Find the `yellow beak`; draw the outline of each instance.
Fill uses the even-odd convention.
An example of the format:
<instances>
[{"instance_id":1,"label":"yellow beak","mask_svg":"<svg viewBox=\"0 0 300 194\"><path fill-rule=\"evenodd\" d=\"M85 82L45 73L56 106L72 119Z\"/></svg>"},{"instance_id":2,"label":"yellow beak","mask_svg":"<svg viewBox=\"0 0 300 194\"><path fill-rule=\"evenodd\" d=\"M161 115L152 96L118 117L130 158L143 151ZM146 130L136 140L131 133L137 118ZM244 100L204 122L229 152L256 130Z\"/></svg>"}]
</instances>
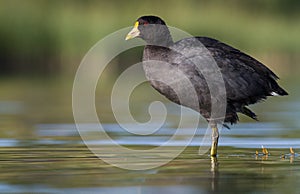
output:
<instances>
[{"instance_id":1,"label":"yellow beak","mask_svg":"<svg viewBox=\"0 0 300 194\"><path fill-rule=\"evenodd\" d=\"M139 22L136 22L133 28L127 35L125 39L126 40L128 40L136 37L140 35L140 32L138 28Z\"/></svg>"}]
</instances>

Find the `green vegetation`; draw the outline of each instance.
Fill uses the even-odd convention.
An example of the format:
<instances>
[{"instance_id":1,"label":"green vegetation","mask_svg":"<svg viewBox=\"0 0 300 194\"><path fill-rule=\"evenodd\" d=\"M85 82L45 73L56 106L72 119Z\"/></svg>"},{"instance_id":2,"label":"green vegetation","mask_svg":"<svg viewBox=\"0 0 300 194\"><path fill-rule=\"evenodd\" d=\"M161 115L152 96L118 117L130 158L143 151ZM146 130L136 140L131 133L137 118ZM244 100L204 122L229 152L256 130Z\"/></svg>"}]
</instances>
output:
<instances>
[{"instance_id":1,"label":"green vegetation","mask_svg":"<svg viewBox=\"0 0 300 194\"><path fill-rule=\"evenodd\" d=\"M13 0L9 1L0 1L0 58L2 74L29 73L39 73L45 74L61 72L74 72L81 59L91 46L105 36L121 28L130 26L138 16L148 14L158 15L165 19L169 25L182 29L194 35L201 35L214 37L249 52L262 53L287 53L297 54L300 50L300 16L299 12L300 4L298 0L246 0L242 1L236 0L223 1L219 0L207 1L173 1L169 0L163 1L154 0L150 1L95 1L91 0L87 1L78 0L74 1L67 0L63 1L32 0L22 1Z\"/></svg>"}]
</instances>

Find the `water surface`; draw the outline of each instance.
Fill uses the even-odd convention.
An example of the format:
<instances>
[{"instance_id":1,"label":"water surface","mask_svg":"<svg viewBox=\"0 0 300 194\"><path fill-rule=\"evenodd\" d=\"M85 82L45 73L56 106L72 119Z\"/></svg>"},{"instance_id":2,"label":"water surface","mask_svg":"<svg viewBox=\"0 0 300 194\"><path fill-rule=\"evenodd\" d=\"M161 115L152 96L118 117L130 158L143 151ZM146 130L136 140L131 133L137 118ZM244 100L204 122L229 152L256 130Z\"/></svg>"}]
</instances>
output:
<instances>
[{"instance_id":1,"label":"water surface","mask_svg":"<svg viewBox=\"0 0 300 194\"><path fill-rule=\"evenodd\" d=\"M209 146L209 142L200 143L206 131L206 123L201 121L194 137L189 145L180 155L170 162L158 168L138 171L131 171L114 167L101 160L90 151L82 140L73 122L71 104L71 82L63 82L59 80L28 81L20 80L15 82L2 80L0 86L6 90L0 94L0 173L0 193L122 193L126 194L139 193L282 193L299 193L300 164L299 166L300 135L299 130L300 104L298 100L297 86L288 83L288 91L295 91L292 95L284 99L274 98L251 108L259 114L260 122L253 122L244 117L240 118L242 122L227 129L222 129L221 134L218 161L212 161L207 153L202 155L198 154L199 146ZM164 126L153 134L144 136L132 134L125 130L115 123L110 111L107 107L109 100L105 95L99 97L97 108L105 132L119 144L128 148L149 151L153 148L161 145L169 139L176 131L176 123L179 115L177 106L167 103L170 115ZM118 163L125 163L124 154L128 157L136 157L129 154L116 151L109 141L102 139L92 139L87 143L103 147L103 155L113 159ZM160 98L150 90L148 97L144 100L138 97L134 102L133 113L139 120L145 122L149 116L146 110L149 99ZM187 125L174 142L166 148L170 151L177 149L184 144L186 139L194 130ZM88 124L87 133L98 133L94 124ZM151 159L159 161L164 153L152 153ZM269 155L263 155L261 149L262 145L269 150ZM290 147L294 150L295 154L290 154Z\"/></svg>"}]
</instances>

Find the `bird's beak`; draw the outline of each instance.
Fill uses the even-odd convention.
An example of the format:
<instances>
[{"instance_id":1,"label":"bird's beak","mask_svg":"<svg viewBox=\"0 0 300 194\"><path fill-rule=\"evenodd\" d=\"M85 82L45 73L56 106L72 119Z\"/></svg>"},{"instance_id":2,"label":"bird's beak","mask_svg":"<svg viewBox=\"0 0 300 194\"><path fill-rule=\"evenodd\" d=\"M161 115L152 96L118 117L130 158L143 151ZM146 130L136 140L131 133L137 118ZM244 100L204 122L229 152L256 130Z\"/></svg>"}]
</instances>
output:
<instances>
[{"instance_id":1,"label":"bird's beak","mask_svg":"<svg viewBox=\"0 0 300 194\"><path fill-rule=\"evenodd\" d=\"M140 32L138 28L139 22L136 22L133 28L127 35L125 39L126 40L128 40L139 36L140 34Z\"/></svg>"}]
</instances>

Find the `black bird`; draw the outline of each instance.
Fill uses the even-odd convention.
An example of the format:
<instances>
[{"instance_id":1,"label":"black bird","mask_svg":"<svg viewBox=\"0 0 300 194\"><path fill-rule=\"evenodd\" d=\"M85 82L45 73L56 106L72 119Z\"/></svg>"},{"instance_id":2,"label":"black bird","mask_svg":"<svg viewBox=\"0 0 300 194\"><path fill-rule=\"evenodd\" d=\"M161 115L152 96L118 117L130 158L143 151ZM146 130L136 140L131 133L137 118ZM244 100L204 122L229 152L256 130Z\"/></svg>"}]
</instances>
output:
<instances>
[{"instance_id":1,"label":"black bird","mask_svg":"<svg viewBox=\"0 0 300 194\"><path fill-rule=\"evenodd\" d=\"M160 18L156 16L143 16L138 18L133 28L126 37L126 40L138 37L142 39L146 42L143 55L143 66L147 78L155 89L170 100L176 103L193 109L199 112L210 124L213 131L212 138L211 156L216 156L219 135L218 131L217 124L222 124L227 127L226 123L236 123L238 119L237 111L257 120L256 114L246 107L248 105L253 104L267 98L267 96L283 96L289 94L276 83L278 76L272 72L269 68L250 56L226 44L214 39L206 37L196 37L186 38L176 42L173 41L169 30L165 22ZM206 61L201 59L210 54L216 63L221 75L226 97L222 93L213 97L212 89L206 79L206 76L213 74L213 65L202 65ZM222 99L222 95L225 100L225 109L224 116L220 118L212 115L212 107L215 102ZM189 95L190 87L183 83L183 77L187 78L192 85L195 92L198 104L191 103L193 97ZM219 91L220 90L218 82L210 84ZM177 74L175 70L179 70L182 74ZM199 56L200 60L192 60ZM156 63L150 62L155 60Z\"/></svg>"}]
</instances>

